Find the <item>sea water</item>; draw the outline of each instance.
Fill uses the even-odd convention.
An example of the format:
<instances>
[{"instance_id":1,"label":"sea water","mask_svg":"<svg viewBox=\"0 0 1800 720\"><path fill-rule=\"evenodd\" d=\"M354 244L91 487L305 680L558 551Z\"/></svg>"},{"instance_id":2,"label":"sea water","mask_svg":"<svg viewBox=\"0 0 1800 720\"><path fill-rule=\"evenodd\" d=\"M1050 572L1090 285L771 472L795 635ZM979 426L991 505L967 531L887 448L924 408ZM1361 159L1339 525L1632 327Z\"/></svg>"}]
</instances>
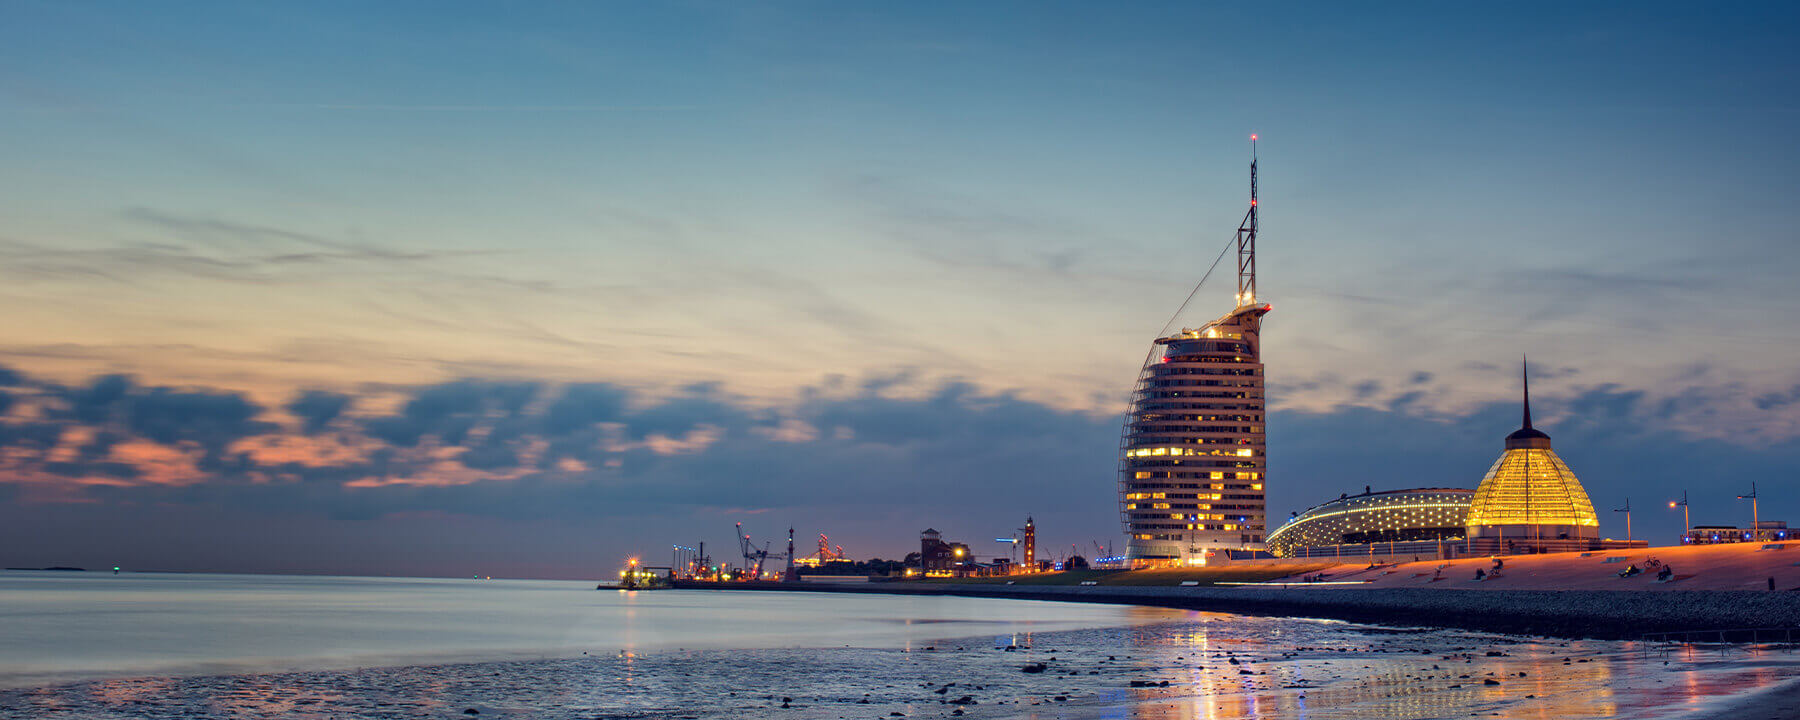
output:
<instances>
[{"instance_id":1,"label":"sea water","mask_svg":"<svg viewBox=\"0 0 1800 720\"><path fill-rule=\"evenodd\" d=\"M0 572L0 718L427 718L484 716L546 718L895 718L1201 718L1676 717L1712 709L1722 699L1770 687L1800 673L1780 650L1735 648L1667 653L1623 643L1551 640L1449 630L1378 628L1325 620L1249 617L1140 607L992 599L781 592L601 591L580 582L213 575Z\"/></svg>"}]
</instances>

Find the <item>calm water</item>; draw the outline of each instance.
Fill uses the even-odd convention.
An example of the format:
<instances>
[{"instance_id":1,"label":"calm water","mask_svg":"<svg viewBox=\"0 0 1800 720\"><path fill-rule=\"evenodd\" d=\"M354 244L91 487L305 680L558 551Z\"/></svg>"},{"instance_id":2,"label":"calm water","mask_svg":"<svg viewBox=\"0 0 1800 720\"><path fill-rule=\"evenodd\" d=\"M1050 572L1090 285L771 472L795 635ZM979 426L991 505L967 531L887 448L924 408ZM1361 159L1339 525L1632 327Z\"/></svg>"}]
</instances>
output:
<instances>
[{"instance_id":1,"label":"calm water","mask_svg":"<svg viewBox=\"0 0 1800 720\"><path fill-rule=\"evenodd\" d=\"M1142 612L1115 606L974 599L663 591L628 593L594 590L592 582L180 574L128 574L0 571L0 686L17 687L99 675L221 673L493 658L536 657L679 649L807 647L898 647L924 639L1138 624L1181 617L1177 611Z\"/></svg>"},{"instance_id":2,"label":"calm water","mask_svg":"<svg viewBox=\"0 0 1800 720\"><path fill-rule=\"evenodd\" d=\"M1309 619L1261 618L1134 607L959 598L685 591L626 593L593 590L589 583L201 575L105 575L8 572L0 581L0 718L445 718L474 716L566 720L602 718L809 719L918 717L1188 720L1267 717L1357 720L1365 718L1685 718L1713 713L1736 696L1771 688L1800 675L1794 656L1768 649L1660 655L1624 643L1550 640L1445 630L1391 629Z\"/></svg>"}]
</instances>

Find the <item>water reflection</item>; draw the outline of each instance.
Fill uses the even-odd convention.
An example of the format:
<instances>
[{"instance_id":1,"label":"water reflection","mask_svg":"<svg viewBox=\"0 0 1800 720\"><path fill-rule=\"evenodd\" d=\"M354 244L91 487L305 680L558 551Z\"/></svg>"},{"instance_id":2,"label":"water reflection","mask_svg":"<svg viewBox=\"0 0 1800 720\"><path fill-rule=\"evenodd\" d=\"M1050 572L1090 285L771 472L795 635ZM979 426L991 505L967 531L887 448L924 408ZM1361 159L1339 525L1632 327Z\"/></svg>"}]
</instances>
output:
<instances>
[{"instance_id":1,"label":"water reflection","mask_svg":"<svg viewBox=\"0 0 1800 720\"><path fill-rule=\"evenodd\" d=\"M1250 618L1195 613L1186 625L1136 628L1126 636L1137 671L1170 684L1100 693L1097 698L1111 708L1103 716L1152 720L1220 720L1263 717L1334 719L1390 718L1400 720L1478 715L1523 718L1665 717L1692 709L1711 698L1769 686L1798 674L1792 659L1774 665L1762 650L1739 651L1738 661L1664 665L1665 658L1619 643L1532 640L1469 633L1361 628L1350 624Z\"/></svg>"},{"instance_id":2,"label":"water reflection","mask_svg":"<svg viewBox=\"0 0 1800 720\"><path fill-rule=\"evenodd\" d=\"M1712 698L1769 686L1800 674L1794 655L1767 651L1662 655L1625 643L1553 641L1438 630L1396 630L1331 622L1191 613L1172 623L1074 631L993 633L971 638L948 634L903 645L868 647L613 651L572 658L143 680L111 680L29 691L0 691L0 709L23 708L21 717L140 718L372 718L461 715L468 708L489 716L571 720L618 716L804 720L949 715L949 701L968 696L968 718L1223 720L1239 718L1412 719L1473 716L1536 719L1597 717L1666 718L1697 711Z\"/></svg>"}]
</instances>

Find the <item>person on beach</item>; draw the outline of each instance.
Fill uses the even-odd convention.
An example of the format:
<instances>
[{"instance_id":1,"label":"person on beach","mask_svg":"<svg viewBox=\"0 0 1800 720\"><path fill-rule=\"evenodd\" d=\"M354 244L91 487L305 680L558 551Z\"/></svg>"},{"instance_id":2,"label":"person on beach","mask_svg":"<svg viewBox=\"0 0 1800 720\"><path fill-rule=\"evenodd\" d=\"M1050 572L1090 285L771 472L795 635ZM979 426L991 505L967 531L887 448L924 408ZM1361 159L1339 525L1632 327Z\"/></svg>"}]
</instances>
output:
<instances>
[{"instance_id":1,"label":"person on beach","mask_svg":"<svg viewBox=\"0 0 1800 720\"><path fill-rule=\"evenodd\" d=\"M1657 577L1659 582L1667 582L1672 577L1673 573L1672 567L1665 565L1659 570Z\"/></svg>"},{"instance_id":2,"label":"person on beach","mask_svg":"<svg viewBox=\"0 0 1800 720\"><path fill-rule=\"evenodd\" d=\"M1487 575L1486 571L1478 567L1475 572L1475 581L1483 581L1486 579Z\"/></svg>"}]
</instances>

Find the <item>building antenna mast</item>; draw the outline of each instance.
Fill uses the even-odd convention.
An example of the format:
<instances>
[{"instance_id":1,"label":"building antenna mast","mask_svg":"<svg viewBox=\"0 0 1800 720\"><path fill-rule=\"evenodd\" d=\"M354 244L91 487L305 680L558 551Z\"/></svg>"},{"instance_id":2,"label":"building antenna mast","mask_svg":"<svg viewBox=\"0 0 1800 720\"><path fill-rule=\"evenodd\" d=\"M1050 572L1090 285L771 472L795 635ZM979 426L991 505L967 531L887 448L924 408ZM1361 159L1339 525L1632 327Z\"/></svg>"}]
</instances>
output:
<instances>
[{"instance_id":1,"label":"building antenna mast","mask_svg":"<svg viewBox=\"0 0 1800 720\"><path fill-rule=\"evenodd\" d=\"M1256 147L1257 135L1250 136L1252 147L1252 162L1250 166L1250 206L1237 232L1236 238L1238 275L1237 290L1237 303L1240 307L1256 302L1256 241L1259 223L1257 191L1257 160Z\"/></svg>"}]
</instances>

